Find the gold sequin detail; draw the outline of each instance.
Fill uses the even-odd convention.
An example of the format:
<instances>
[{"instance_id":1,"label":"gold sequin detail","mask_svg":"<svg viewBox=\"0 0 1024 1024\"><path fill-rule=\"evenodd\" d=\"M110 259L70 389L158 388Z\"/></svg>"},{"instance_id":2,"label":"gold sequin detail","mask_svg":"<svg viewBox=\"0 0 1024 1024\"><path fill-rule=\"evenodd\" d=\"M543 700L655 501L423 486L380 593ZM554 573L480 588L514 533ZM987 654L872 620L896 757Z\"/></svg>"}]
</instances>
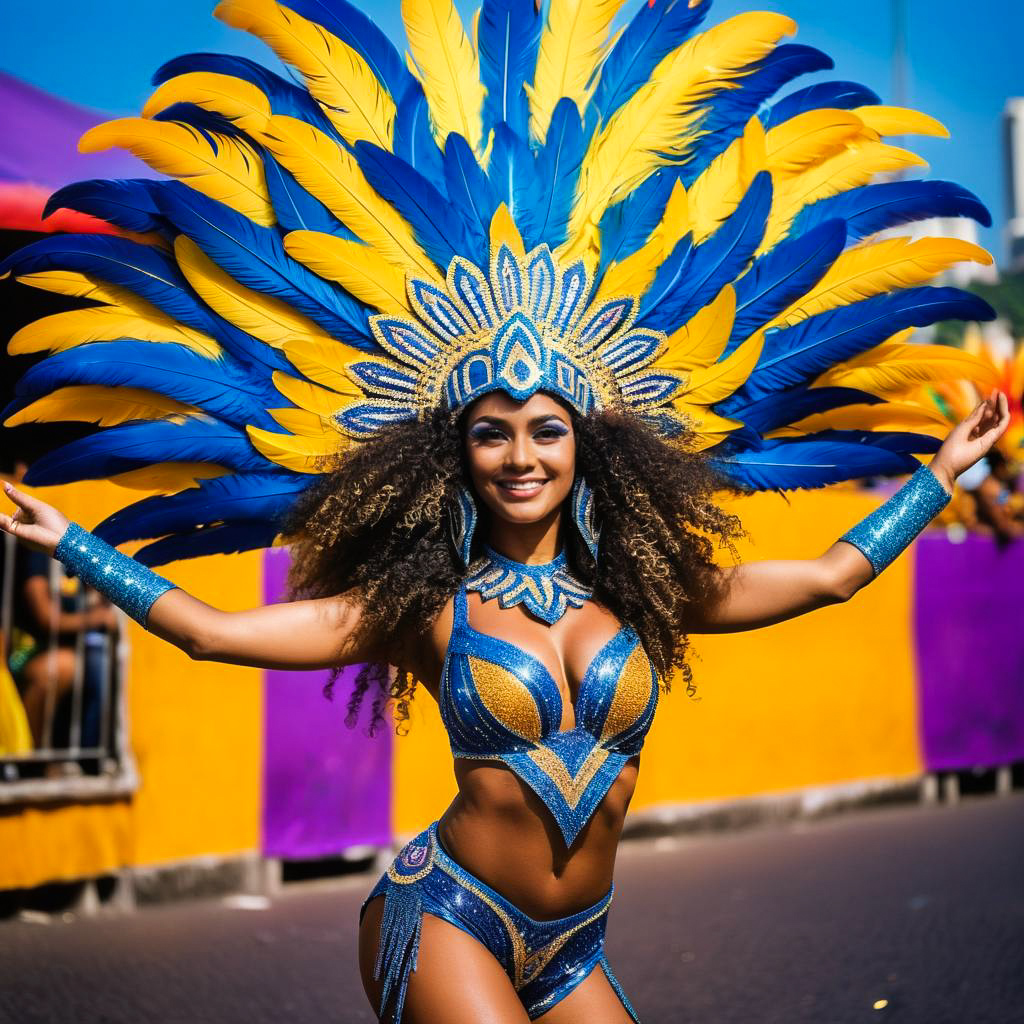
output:
<instances>
[{"instance_id":1,"label":"gold sequin detail","mask_svg":"<svg viewBox=\"0 0 1024 1024\"><path fill-rule=\"evenodd\" d=\"M528 756L554 784L570 807L575 808L596 773L607 758L608 752L605 748L597 746L588 755L575 778L570 776L565 764L548 747L540 747L530 751Z\"/></svg>"},{"instance_id":2,"label":"gold sequin detail","mask_svg":"<svg viewBox=\"0 0 1024 1024\"><path fill-rule=\"evenodd\" d=\"M537 743L541 738L541 718L534 698L524 683L509 671L487 660L469 655L467 660L477 694L486 708L500 724L524 740Z\"/></svg>"},{"instance_id":3,"label":"gold sequin detail","mask_svg":"<svg viewBox=\"0 0 1024 1024\"><path fill-rule=\"evenodd\" d=\"M606 741L634 725L643 714L649 703L655 684L652 679L651 666L642 646L638 644L628 658L617 681L614 694L602 729L601 742Z\"/></svg>"}]
</instances>

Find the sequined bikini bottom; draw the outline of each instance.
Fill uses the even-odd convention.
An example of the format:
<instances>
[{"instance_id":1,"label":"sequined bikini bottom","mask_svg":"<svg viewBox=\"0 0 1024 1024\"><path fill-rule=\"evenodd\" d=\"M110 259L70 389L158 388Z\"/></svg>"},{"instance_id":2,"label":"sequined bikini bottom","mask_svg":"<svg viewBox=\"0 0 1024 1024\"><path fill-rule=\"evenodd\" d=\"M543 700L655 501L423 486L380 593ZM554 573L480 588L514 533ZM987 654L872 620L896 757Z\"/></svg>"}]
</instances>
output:
<instances>
[{"instance_id":1,"label":"sequined bikini bottom","mask_svg":"<svg viewBox=\"0 0 1024 1024\"><path fill-rule=\"evenodd\" d=\"M604 954L604 932L613 889L596 905L559 920L535 921L452 860L439 845L436 822L405 846L363 903L360 918L368 903L380 894L385 896L375 977L383 982L379 1019L396 1023L400 1021L410 972L416 969L422 914L429 913L474 936L495 956L506 972L531 1020L536 1019L572 992L599 964L633 1021L640 1024L636 1014L614 976Z\"/></svg>"}]
</instances>

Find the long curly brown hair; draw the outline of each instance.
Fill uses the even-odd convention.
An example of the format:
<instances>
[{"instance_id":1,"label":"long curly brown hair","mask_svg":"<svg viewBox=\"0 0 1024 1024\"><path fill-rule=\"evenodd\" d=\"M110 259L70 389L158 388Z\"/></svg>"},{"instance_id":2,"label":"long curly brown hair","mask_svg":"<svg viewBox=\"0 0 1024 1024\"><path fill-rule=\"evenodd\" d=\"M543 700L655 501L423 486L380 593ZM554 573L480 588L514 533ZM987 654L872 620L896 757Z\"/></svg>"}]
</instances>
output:
<instances>
[{"instance_id":1,"label":"long curly brown hair","mask_svg":"<svg viewBox=\"0 0 1024 1024\"><path fill-rule=\"evenodd\" d=\"M448 523L460 483L469 479L461 415L440 409L428 417L390 425L372 439L353 446L301 497L283 531L293 544L290 588L293 596L315 598L351 593L359 598L363 610L355 639L372 638L398 661L412 638L426 633L465 575L450 538ZM694 689L687 659L687 622L713 599L720 579L713 562L716 547L731 547L741 530L738 519L715 505L714 494L725 485L685 436L668 443L638 418L619 411L604 411L583 417L573 412L577 468L593 491L597 519L601 529L599 558L596 565L575 529L565 530L567 559L575 576L594 588L594 598L637 632L665 690L674 669L679 670L690 694ZM398 730L403 728L417 681L405 670L392 675L387 665L370 665L360 672L349 705L349 723L353 725L368 689L375 687L371 731L381 724L386 703L393 699ZM482 506L474 546L487 536L487 512Z\"/></svg>"}]
</instances>

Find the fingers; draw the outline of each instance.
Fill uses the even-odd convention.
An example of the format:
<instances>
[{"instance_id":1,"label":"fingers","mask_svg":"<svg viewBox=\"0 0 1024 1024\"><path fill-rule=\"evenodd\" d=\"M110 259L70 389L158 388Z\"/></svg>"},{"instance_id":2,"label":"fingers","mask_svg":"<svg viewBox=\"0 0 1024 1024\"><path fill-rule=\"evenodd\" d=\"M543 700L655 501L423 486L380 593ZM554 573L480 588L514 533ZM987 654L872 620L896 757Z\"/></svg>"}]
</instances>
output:
<instances>
[{"instance_id":1,"label":"fingers","mask_svg":"<svg viewBox=\"0 0 1024 1024\"><path fill-rule=\"evenodd\" d=\"M40 507L42 503L17 489L13 484L5 481L3 485L5 494L17 505L21 508L27 511L32 511Z\"/></svg>"}]
</instances>

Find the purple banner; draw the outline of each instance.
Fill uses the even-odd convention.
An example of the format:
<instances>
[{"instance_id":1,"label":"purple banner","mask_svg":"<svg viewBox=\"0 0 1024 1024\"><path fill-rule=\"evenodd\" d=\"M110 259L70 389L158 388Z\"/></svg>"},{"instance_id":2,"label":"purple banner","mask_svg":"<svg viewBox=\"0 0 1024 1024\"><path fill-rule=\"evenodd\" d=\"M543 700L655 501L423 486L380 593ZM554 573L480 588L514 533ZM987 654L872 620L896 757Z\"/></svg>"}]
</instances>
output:
<instances>
[{"instance_id":1,"label":"purple banner","mask_svg":"<svg viewBox=\"0 0 1024 1024\"><path fill-rule=\"evenodd\" d=\"M991 539L974 535L955 545L938 533L922 537L916 545L915 626L919 684L919 707L923 753L927 771L945 771L997 766L1024 758L1024 543L1018 542L1000 550Z\"/></svg>"},{"instance_id":2,"label":"purple banner","mask_svg":"<svg viewBox=\"0 0 1024 1024\"><path fill-rule=\"evenodd\" d=\"M391 731L385 727L371 740L361 727L349 730L344 721L349 692L358 670L350 667L337 681L333 702L326 699L322 691L329 672L265 671L264 717L263 853L268 856L297 859L331 856L359 844L385 845L390 843ZM269 603L282 599L289 561L286 549L266 550L264 558L264 600Z\"/></svg>"}]
</instances>

